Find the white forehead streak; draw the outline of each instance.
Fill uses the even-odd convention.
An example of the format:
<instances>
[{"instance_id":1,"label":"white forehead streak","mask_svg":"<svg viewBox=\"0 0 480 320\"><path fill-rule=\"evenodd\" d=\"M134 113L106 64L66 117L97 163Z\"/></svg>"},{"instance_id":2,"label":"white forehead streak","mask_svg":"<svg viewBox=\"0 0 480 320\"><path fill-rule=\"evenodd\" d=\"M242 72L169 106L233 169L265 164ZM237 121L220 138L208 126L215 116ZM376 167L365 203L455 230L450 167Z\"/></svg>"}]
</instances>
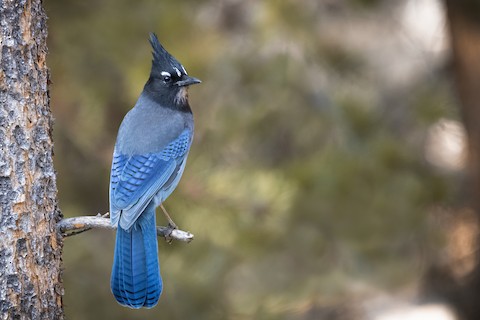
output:
<instances>
[{"instance_id":1,"label":"white forehead streak","mask_svg":"<svg viewBox=\"0 0 480 320\"><path fill-rule=\"evenodd\" d=\"M161 73L162 76L167 76L171 77L171 74L169 72L163 71Z\"/></svg>"},{"instance_id":2,"label":"white forehead streak","mask_svg":"<svg viewBox=\"0 0 480 320\"><path fill-rule=\"evenodd\" d=\"M184 75L188 75L187 71L186 70L182 64L181 68L182 66L183 72L186 74Z\"/></svg>"},{"instance_id":3,"label":"white forehead streak","mask_svg":"<svg viewBox=\"0 0 480 320\"><path fill-rule=\"evenodd\" d=\"M179 69L175 67L174 68L179 78L180 76L181 78L181 73Z\"/></svg>"}]
</instances>

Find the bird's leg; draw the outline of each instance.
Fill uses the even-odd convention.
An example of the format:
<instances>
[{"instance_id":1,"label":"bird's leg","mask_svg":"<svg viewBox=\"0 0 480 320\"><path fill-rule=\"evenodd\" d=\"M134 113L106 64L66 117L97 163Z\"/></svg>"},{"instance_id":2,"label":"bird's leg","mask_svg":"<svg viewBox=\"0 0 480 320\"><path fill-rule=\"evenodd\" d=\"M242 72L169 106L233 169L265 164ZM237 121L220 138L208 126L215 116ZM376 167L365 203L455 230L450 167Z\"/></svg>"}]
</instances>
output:
<instances>
[{"instance_id":1,"label":"bird's leg","mask_svg":"<svg viewBox=\"0 0 480 320\"><path fill-rule=\"evenodd\" d=\"M160 206L168 222L170 228L171 227L173 229L177 229L177 225L175 224L166 210L163 205L164 204L160 204Z\"/></svg>"},{"instance_id":2,"label":"bird's leg","mask_svg":"<svg viewBox=\"0 0 480 320\"><path fill-rule=\"evenodd\" d=\"M164 207L163 204L160 204L160 206L164 214L168 221L168 232L165 236L165 238L168 243L172 243L172 237L170 236L173 230L177 229L177 226L173 221Z\"/></svg>"}]
</instances>

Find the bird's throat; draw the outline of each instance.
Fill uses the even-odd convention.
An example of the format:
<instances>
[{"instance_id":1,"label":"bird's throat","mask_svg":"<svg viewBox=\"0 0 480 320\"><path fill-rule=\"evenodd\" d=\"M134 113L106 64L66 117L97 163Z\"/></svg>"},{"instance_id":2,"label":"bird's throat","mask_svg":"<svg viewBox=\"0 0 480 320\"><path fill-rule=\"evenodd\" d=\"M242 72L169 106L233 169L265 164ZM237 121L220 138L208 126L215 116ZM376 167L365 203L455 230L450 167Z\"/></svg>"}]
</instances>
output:
<instances>
[{"instance_id":1,"label":"bird's throat","mask_svg":"<svg viewBox=\"0 0 480 320\"><path fill-rule=\"evenodd\" d=\"M187 87L181 87L175 96L174 101L178 106L188 105L188 91Z\"/></svg>"}]
</instances>

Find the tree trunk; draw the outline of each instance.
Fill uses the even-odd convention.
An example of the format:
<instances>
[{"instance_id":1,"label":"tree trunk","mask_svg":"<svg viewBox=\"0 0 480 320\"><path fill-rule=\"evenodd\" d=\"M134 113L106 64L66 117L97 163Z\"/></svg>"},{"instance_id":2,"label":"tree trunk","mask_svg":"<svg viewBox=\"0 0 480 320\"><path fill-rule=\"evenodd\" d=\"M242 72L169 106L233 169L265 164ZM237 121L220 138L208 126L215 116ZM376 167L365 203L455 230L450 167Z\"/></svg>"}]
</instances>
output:
<instances>
[{"instance_id":1,"label":"tree trunk","mask_svg":"<svg viewBox=\"0 0 480 320\"><path fill-rule=\"evenodd\" d=\"M46 16L40 0L0 0L0 205L0 319L64 319L62 304L63 287L61 276L61 266L62 241L56 230L56 224L60 217L60 213L57 207L57 193L55 172L53 166L52 118L49 107L48 82L49 77L46 61L47 48L46 43L47 32L46 23Z\"/></svg>"},{"instance_id":2,"label":"tree trunk","mask_svg":"<svg viewBox=\"0 0 480 320\"><path fill-rule=\"evenodd\" d=\"M453 56L453 67L458 95L461 105L461 113L468 137L468 161L467 172L469 180L468 182L470 191L469 198L473 207L480 213L480 3L476 0L446 0L451 39L451 45Z\"/></svg>"},{"instance_id":3,"label":"tree trunk","mask_svg":"<svg viewBox=\"0 0 480 320\"><path fill-rule=\"evenodd\" d=\"M461 115L466 129L468 140L468 160L466 169L467 185L465 189L468 190L468 206L474 209L477 217L477 223L480 223L480 2L476 0L445 0L449 27L452 52L452 64L456 88L460 104ZM436 288L436 293L451 303L455 308L462 320L475 320L480 319L480 306L479 302L480 292L480 253L477 249L476 267L466 278L459 281L453 279L448 270L443 270L430 279L429 285ZM480 237L476 243L480 244Z\"/></svg>"}]
</instances>

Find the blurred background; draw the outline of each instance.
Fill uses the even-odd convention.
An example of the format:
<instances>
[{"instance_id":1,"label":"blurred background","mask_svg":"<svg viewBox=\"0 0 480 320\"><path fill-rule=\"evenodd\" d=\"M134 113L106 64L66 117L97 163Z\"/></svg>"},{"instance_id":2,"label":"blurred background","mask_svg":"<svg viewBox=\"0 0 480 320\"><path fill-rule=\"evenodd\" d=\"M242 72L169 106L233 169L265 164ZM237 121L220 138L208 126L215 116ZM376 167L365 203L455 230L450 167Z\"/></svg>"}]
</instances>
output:
<instances>
[{"instance_id":1,"label":"blurred background","mask_svg":"<svg viewBox=\"0 0 480 320\"><path fill-rule=\"evenodd\" d=\"M165 47L203 84L190 88L190 101L196 121L195 139L182 181L165 205L180 228L196 234L191 244L158 242L164 290L158 306L150 310L132 310L119 306L111 294L109 284L115 233L97 229L64 240L65 311L69 319L361 319L387 320L402 319L479 319L477 301L480 291L477 260L478 208L475 195L477 169L475 95L480 68L479 30L470 21L480 17L478 1L400 0L195 0L173 1L143 0L49 0L44 2L49 20L49 65L51 72L51 105L54 116L55 164L57 170L60 206L65 216L93 215L107 212L110 162L118 126L138 97L149 74L152 59L147 33L154 30ZM158 215L158 224L166 225L162 215Z\"/></svg>"}]
</instances>

